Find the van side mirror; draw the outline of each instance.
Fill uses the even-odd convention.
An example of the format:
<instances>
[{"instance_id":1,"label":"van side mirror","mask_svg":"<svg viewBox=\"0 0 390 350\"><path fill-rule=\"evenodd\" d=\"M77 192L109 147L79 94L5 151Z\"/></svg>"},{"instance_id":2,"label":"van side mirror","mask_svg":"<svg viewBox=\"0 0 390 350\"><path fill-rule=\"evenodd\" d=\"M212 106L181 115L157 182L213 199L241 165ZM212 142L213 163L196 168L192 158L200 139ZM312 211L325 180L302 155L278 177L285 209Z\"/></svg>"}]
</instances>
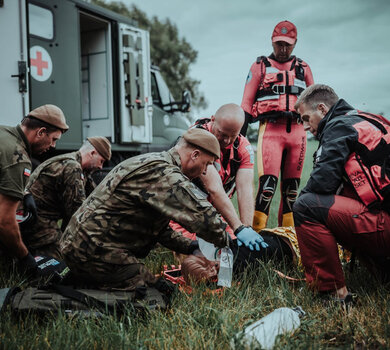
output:
<instances>
[{"instance_id":1,"label":"van side mirror","mask_svg":"<svg viewBox=\"0 0 390 350\"><path fill-rule=\"evenodd\" d=\"M182 93L182 100L180 104L181 106L181 111L183 112L187 112L190 110L191 106L191 94L189 90L184 90Z\"/></svg>"}]
</instances>

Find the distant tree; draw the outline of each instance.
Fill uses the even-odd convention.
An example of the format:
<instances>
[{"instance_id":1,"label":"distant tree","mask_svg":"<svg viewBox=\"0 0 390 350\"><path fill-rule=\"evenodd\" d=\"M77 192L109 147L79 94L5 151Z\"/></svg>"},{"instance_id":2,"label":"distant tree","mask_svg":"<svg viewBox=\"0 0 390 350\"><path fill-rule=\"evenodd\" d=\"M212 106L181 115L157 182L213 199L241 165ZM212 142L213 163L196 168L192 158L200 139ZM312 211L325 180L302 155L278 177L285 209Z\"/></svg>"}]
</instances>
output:
<instances>
[{"instance_id":1,"label":"distant tree","mask_svg":"<svg viewBox=\"0 0 390 350\"><path fill-rule=\"evenodd\" d=\"M114 1L106 3L106 0L92 0L91 2L115 12L128 17L137 22L138 26L143 29L148 30L150 34L150 46L152 64L159 66L161 72L173 96L176 100L180 100L182 91L187 88L191 93L193 106L198 109L206 109L208 104L203 93L199 91L199 87L200 81L190 77L189 72L190 66L196 61L198 52L187 42L185 38L179 38L178 27L167 18L162 21L155 16L149 19L144 11L141 10L134 5L128 7L121 1Z\"/></svg>"}]
</instances>

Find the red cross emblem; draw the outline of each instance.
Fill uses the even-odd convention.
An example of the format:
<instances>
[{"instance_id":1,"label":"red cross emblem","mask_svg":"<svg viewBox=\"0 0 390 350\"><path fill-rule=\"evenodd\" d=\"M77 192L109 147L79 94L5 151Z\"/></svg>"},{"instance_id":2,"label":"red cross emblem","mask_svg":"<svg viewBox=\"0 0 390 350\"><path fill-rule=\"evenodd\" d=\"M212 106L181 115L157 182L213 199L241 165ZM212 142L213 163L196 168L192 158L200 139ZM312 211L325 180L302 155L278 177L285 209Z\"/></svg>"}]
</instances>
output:
<instances>
[{"instance_id":1,"label":"red cross emblem","mask_svg":"<svg viewBox=\"0 0 390 350\"><path fill-rule=\"evenodd\" d=\"M39 46L34 46L30 48L30 68L31 76L36 80L42 82L48 80L52 73L53 65L52 60L49 53L43 47Z\"/></svg>"},{"instance_id":2,"label":"red cross emblem","mask_svg":"<svg viewBox=\"0 0 390 350\"><path fill-rule=\"evenodd\" d=\"M30 62L31 66L36 66L37 68L37 74L40 76L44 75L43 74L43 69L46 68L47 70L48 66L48 61L46 61L42 60L42 52L40 51L36 51L36 58L31 58Z\"/></svg>"}]
</instances>

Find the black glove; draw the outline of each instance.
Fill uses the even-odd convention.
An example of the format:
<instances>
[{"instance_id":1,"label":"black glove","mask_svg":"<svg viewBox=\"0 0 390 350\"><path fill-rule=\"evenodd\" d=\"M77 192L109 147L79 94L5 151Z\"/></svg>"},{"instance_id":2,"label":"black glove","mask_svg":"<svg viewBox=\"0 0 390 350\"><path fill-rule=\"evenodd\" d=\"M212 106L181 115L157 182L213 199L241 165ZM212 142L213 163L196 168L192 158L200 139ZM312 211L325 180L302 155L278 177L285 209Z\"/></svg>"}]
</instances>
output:
<instances>
[{"instance_id":1,"label":"black glove","mask_svg":"<svg viewBox=\"0 0 390 350\"><path fill-rule=\"evenodd\" d=\"M35 259L31 253L30 252L23 258L19 259L19 265L22 271L22 272L26 273L29 278L31 277L35 277L38 273L38 265Z\"/></svg>"},{"instance_id":2,"label":"black glove","mask_svg":"<svg viewBox=\"0 0 390 350\"><path fill-rule=\"evenodd\" d=\"M24 212L26 216L27 212L31 213L32 216L29 222L31 223L35 223L37 218L37 207L34 199L31 193L29 193L25 195L23 199L23 202Z\"/></svg>"},{"instance_id":3,"label":"black glove","mask_svg":"<svg viewBox=\"0 0 390 350\"><path fill-rule=\"evenodd\" d=\"M197 240L193 240L190 244L188 249L188 253L191 254L193 254L195 250L199 250L199 244Z\"/></svg>"},{"instance_id":4,"label":"black glove","mask_svg":"<svg viewBox=\"0 0 390 350\"><path fill-rule=\"evenodd\" d=\"M154 286L157 290L165 295L169 298L175 293L177 289L176 285L175 285L169 281L161 277L160 277L154 285Z\"/></svg>"}]
</instances>

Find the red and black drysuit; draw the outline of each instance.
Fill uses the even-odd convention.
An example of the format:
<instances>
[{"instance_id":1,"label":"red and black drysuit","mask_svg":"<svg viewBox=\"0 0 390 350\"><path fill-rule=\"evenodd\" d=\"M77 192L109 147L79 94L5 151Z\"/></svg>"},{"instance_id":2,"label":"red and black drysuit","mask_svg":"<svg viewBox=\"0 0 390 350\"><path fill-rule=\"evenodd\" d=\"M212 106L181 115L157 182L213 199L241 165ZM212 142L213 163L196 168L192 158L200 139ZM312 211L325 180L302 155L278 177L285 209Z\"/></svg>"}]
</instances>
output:
<instances>
[{"instance_id":1,"label":"red and black drysuit","mask_svg":"<svg viewBox=\"0 0 390 350\"><path fill-rule=\"evenodd\" d=\"M314 161L314 167L307 184L302 191L293 208L295 225L302 261L305 271L307 282L312 288L323 292L336 290L345 286L344 277L337 247L338 243L364 260L369 260L386 273L386 265L390 256L390 214L382 208L368 208L358 196L353 186L349 182L346 170L351 155L356 154L364 155L366 162L376 167L386 165L386 161L389 157L388 147L380 141L383 134L376 126L357 114L355 110L341 98L330 110L318 125L317 137L319 141L319 147L315 154ZM338 194L342 186L342 192Z\"/></svg>"},{"instance_id":2,"label":"red and black drysuit","mask_svg":"<svg viewBox=\"0 0 390 350\"><path fill-rule=\"evenodd\" d=\"M300 121L300 116L294 111L294 106L300 93L308 86L313 84L312 73L308 64L293 55L287 62L278 62L273 54L268 57L262 56L257 58L256 62L252 64L247 79L241 106L245 112L246 123L241 132L246 133L247 123L260 122L257 149L257 164L259 180L259 186L256 198L253 227L257 232L266 227L271 202L275 192L280 171L282 176L281 185L281 192L282 196L279 211L278 222L279 226L293 226L292 206L296 199L306 150L306 133Z\"/></svg>"}]
</instances>

